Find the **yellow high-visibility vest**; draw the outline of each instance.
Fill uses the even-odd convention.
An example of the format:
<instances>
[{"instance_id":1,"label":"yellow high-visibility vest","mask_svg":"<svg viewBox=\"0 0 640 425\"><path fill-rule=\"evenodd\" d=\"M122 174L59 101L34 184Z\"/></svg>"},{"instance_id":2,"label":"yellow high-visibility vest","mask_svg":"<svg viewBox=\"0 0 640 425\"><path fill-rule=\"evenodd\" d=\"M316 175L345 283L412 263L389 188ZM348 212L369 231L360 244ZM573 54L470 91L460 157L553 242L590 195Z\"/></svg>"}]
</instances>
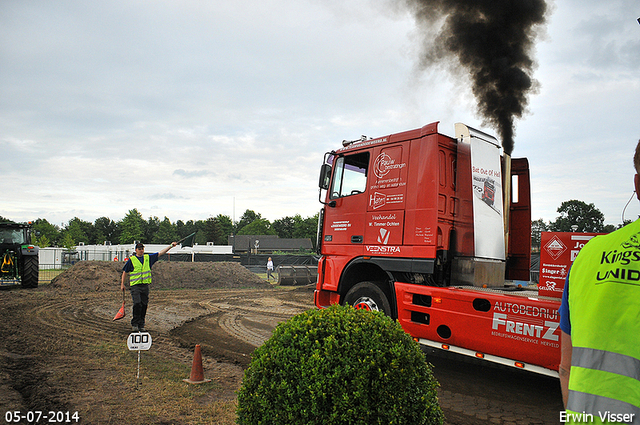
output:
<instances>
[{"instance_id":1,"label":"yellow high-visibility vest","mask_svg":"<svg viewBox=\"0 0 640 425\"><path fill-rule=\"evenodd\" d=\"M138 284L151 284L151 271L149 255L145 254L143 258L144 262L142 264L136 256L132 256L131 259L134 270L130 274L130 285L132 286Z\"/></svg>"},{"instance_id":2,"label":"yellow high-visibility vest","mask_svg":"<svg viewBox=\"0 0 640 425\"><path fill-rule=\"evenodd\" d=\"M571 325L572 354L567 409L567 415L576 415L569 423L584 423L586 418L590 423L616 423L629 422L640 423L640 219L612 233L593 238L583 247L572 266L569 278L569 314Z\"/></svg>"}]
</instances>

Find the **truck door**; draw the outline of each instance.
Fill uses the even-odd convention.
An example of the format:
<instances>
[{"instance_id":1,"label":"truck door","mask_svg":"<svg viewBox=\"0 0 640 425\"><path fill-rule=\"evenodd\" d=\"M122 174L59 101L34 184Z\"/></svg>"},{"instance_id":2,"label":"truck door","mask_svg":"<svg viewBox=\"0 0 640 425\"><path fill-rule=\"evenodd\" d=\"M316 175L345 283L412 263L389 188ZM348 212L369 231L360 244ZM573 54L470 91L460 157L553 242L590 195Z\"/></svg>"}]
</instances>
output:
<instances>
[{"instance_id":1,"label":"truck door","mask_svg":"<svg viewBox=\"0 0 640 425\"><path fill-rule=\"evenodd\" d=\"M325 253L334 252L338 249L350 249L350 253L357 255L361 253L364 240L365 217L368 199L366 194L370 155L368 151L351 154L341 155L334 158L333 177L328 196L330 202L335 202L334 206L325 208L324 233L323 245ZM355 247L357 251L351 251Z\"/></svg>"},{"instance_id":2,"label":"truck door","mask_svg":"<svg viewBox=\"0 0 640 425\"><path fill-rule=\"evenodd\" d=\"M408 166L408 158L409 148L407 143L381 147L373 150L374 161L369 178L367 213L365 225L365 245L370 246L376 245L393 246L398 246L403 244L404 217L406 197ZM380 248L372 248L372 254L380 251Z\"/></svg>"}]
</instances>

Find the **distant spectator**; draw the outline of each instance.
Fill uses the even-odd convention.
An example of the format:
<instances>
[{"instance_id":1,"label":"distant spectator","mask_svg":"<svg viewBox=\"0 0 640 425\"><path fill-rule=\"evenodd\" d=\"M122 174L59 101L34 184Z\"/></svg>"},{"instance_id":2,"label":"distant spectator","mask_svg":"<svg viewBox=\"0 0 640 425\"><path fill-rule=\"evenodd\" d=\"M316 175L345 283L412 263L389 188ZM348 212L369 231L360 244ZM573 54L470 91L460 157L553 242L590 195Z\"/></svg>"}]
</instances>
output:
<instances>
[{"instance_id":1,"label":"distant spectator","mask_svg":"<svg viewBox=\"0 0 640 425\"><path fill-rule=\"evenodd\" d=\"M272 274L274 267L271 256L270 258L269 256L267 263L267 277L269 281L272 276L274 280L278 280Z\"/></svg>"}]
</instances>

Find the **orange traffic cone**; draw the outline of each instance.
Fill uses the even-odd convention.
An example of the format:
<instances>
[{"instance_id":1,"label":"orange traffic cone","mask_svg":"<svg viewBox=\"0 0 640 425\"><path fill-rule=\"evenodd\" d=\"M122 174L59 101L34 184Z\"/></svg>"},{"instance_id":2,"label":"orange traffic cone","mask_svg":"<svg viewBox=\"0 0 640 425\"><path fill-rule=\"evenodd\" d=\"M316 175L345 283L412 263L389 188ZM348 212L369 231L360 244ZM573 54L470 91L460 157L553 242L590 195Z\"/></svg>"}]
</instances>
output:
<instances>
[{"instance_id":1,"label":"orange traffic cone","mask_svg":"<svg viewBox=\"0 0 640 425\"><path fill-rule=\"evenodd\" d=\"M211 382L211 379L205 379L204 376L202 363L201 348L198 343L195 347L194 359L193 360L191 373L189 379L184 379L182 380L191 384L198 384L207 382Z\"/></svg>"},{"instance_id":2,"label":"orange traffic cone","mask_svg":"<svg viewBox=\"0 0 640 425\"><path fill-rule=\"evenodd\" d=\"M124 289L123 292L123 299L122 306L113 319L113 321L115 321L124 318L126 314L125 311L125 300Z\"/></svg>"}]
</instances>

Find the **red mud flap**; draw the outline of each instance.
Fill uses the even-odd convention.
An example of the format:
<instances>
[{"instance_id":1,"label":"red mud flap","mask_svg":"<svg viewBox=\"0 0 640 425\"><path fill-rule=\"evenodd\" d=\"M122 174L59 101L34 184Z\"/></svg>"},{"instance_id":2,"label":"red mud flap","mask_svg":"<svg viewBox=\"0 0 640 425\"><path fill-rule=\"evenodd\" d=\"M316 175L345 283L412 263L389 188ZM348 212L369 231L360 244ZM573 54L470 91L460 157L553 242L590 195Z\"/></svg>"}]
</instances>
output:
<instances>
[{"instance_id":1,"label":"red mud flap","mask_svg":"<svg viewBox=\"0 0 640 425\"><path fill-rule=\"evenodd\" d=\"M330 291L320 290L316 289L314 292L314 304L319 308L326 308L333 304L338 304L340 300L340 296L338 293Z\"/></svg>"}]
</instances>

